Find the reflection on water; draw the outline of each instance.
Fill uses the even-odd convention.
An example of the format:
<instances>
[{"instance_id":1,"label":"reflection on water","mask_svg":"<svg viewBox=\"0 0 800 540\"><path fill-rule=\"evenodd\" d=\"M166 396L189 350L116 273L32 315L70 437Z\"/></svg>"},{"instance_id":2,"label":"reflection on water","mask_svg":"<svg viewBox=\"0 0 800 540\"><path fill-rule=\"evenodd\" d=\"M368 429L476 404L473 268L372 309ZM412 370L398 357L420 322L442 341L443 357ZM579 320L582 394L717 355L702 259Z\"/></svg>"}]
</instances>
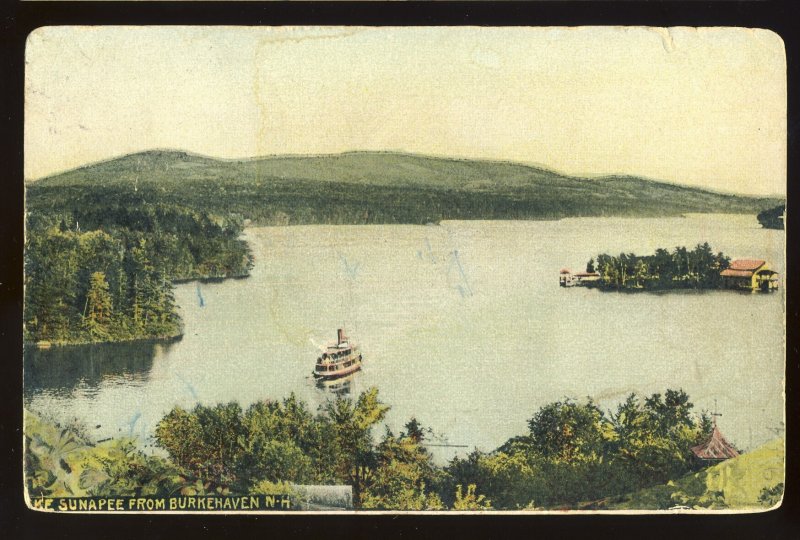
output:
<instances>
[{"instance_id":1,"label":"reflection on water","mask_svg":"<svg viewBox=\"0 0 800 540\"><path fill-rule=\"evenodd\" d=\"M127 386L141 386L147 383L157 351L168 351L172 342L146 342L116 343L59 347L44 349L28 346L24 349L24 397L29 397L34 393L47 393L66 397L74 393L77 388L86 388L92 394L103 384L121 384Z\"/></svg>"},{"instance_id":2,"label":"reflection on water","mask_svg":"<svg viewBox=\"0 0 800 540\"><path fill-rule=\"evenodd\" d=\"M339 397L350 397L353 386L353 380L357 373L355 373L344 377L332 380L327 380L321 379L317 381L316 385L319 389Z\"/></svg>"}]
</instances>

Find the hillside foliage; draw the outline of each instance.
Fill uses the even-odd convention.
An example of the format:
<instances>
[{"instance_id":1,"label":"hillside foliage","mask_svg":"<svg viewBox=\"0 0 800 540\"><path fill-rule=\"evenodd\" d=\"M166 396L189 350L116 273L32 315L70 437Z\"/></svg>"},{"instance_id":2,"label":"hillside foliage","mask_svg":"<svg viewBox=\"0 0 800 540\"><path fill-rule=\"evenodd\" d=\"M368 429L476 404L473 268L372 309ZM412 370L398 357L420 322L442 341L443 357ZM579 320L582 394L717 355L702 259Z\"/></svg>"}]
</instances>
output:
<instances>
[{"instance_id":1,"label":"hillside foliage","mask_svg":"<svg viewBox=\"0 0 800 540\"><path fill-rule=\"evenodd\" d=\"M378 443L374 443L372 430L382 421L388 407L379 400L377 388L364 391L356 400L342 397L329 401L319 413L313 414L304 403L292 395L282 401L259 401L244 410L236 403L221 404L211 407L200 405L189 411L176 407L160 421L156 430L156 440L179 468L213 486L244 493L251 492L264 482L290 482L296 484L346 484L352 486L354 503L358 508L427 509L441 508L441 502L433 489L437 471L415 428L416 422L408 422L408 432L395 435L388 430Z\"/></svg>"},{"instance_id":2,"label":"hillside foliage","mask_svg":"<svg viewBox=\"0 0 800 540\"><path fill-rule=\"evenodd\" d=\"M530 420L528 433L510 439L497 450L487 453L476 450L466 457L454 459L446 468L448 485L443 492L450 493L452 486L475 484L479 493L486 496L495 508L519 509L530 508L577 508L583 502L626 493L650 485L661 483L690 471L696 464L690 449L708 436L712 427L708 415L695 414L687 393L679 390L667 390L664 395L654 394L643 399L633 393L609 415L590 400L584 403L568 400L553 402L539 409Z\"/></svg>"},{"instance_id":3,"label":"hillside foliage","mask_svg":"<svg viewBox=\"0 0 800 540\"><path fill-rule=\"evenodd\" d=\"M781 502L784 491L784 479L785 441L780 438L769 442L750 452L701 470L674 479L664 483L617 497L612 497L595 502L594 508L625 510L636 509L663 510L678 507L693 509L710 509L714 510L741 509L761 510L772 508Z\"/></svg>"},{"instance_id":4,"label":"hillside foliage","mask_svg":"<svg viewBox=\"0 0 800 540\"><path fill-rule=\"evenodd\" d=\"M427 448L430 431L412 417L398 434L382 424L389 409L373 387L355 397L333 397L315 412L293 394L280 401L258 401L244 409L236 402L173 409L156 425L155 442L167 456L147 455L137 449L136 441L124 437L100 443L92 442L85 427L59 425L29 413L26 417L26 480L31 496L157 494L241 494L291 492L294 485L352 485L354 506L359 509L409 510L576 509L620 507L658 509L681 505L709 508L733 508L743 505L772 506L782 495L782 464L777 455L752 452L705 470L690 449L707 438L713 428L707 414L695 412L687 394L679 389L643 397L631 394L612 411L604 411L593 402L565 399L547 404L532 414L526 433L511 438L492 452L477 450L438 466Z\"/></svg>"}]
</instances>

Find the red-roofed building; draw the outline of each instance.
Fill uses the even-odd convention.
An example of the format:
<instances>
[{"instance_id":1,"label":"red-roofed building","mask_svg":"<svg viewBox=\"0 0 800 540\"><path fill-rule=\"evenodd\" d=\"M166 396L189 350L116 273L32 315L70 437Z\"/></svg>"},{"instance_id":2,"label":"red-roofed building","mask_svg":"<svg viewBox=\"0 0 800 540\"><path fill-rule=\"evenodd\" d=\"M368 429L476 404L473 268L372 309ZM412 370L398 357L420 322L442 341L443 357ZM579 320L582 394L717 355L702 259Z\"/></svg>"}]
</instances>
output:
<instances>
[{"instance_id":1,"label":"red-roofed building","mask_svg":"<svg viewBox=\"0 0 800 540\"><path fill-rule=\"evenodd\" d=\"M778 288L778 273L770 269L765 260L753 259L738 259L732 261L729 267L721 272L725 286L729 288L757 290L773 290Z\"/></svg>"},{"instance_id":2,"label":"red-roofed building","mask_svg":"<svg viewBox=\"0 0 800 540\"><path fill-rule=\"evenodd\" d=\"M691 449L696 458L702 462L705 466L711 465L740 455L737 449L725 439L719 430L715 422L711 436L703 443L693 447Z\"/></svg>"},{"instance_id":3,"label":"red-roofed building","mask_svg":"<svg viewBox=\"0 0 800 540\"><path fill-rule=\"evenodd\" d=\"M573 277L570 269L565 268L561 268L559 275L559 286L563 287L573 286Z\"/></svg>"}]
</instances>

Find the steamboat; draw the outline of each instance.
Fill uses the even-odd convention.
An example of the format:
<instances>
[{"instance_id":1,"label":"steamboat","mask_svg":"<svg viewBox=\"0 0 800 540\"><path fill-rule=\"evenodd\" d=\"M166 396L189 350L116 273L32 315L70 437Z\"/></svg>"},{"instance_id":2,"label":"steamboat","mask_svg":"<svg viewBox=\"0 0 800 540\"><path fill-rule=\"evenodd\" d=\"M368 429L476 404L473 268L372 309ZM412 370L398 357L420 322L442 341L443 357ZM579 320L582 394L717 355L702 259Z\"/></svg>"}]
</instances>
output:
<instances>
[{"instance_id":1,"label":"steamboat","mask_svg":"<svg viewBox=\"0 0 800 540\"><path fill-rule=\"evenodd\" d=\"M336 343L328 344L325 350L317 359L313 374L315 378L325 381L341 378L361 370L362 357L355 344L350 342L348 337L344 333L342 329L338 329Z\"/></svg>"}]
</instances>

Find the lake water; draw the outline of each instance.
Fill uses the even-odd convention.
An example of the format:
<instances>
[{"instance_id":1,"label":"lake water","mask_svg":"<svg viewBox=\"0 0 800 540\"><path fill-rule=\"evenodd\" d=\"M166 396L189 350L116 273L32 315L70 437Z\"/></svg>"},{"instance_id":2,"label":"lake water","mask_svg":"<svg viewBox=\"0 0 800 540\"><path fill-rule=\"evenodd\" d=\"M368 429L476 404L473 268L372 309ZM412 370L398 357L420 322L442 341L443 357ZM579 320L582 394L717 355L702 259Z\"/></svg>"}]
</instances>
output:
<instances>
[{"instance_id":1,"label":"lake water","mask_svg":"<svg viewBox=\"0 0 800 540\"><path fill-rule=\"evenodd\" d=\"M526 422L540 406L567 396L580 399L590 396L609 409L631 392L646 394L680 387L687 391L696 407L720 411L719 425L726 437L745 450L775 437L783 419L784 325L784 232L761 229L754 216L695 215L668 219L579 218L556 221L461 221L432 226L311 226L252 228L245 233L256 259L251 278L214 283L178 284L175 295L186 327L183 340L169 344L129 344L60 348L25 355L25 406L63 420L79 418L97 438L136 435L150 448L155 423L174 406L237 400L245 406L260 399L281 399L293 391L316 408L333 394L316 386L310 375L319 349L342 327L361 346L365 366L342 388L353 395L374 384L391 409L386 422L396 433L412 415L435 432L437 442L469 447L433 449L440 460L476 447L491 451L511 436L526 433ZM612 293L557 286L560 268L582 269L588 259L602 252L649 254L659 247L692 246L706 241L733 258L764 258L781 274L780 290L767 295L725 291L653 293Z\"/></svg>"}]
</instances>

